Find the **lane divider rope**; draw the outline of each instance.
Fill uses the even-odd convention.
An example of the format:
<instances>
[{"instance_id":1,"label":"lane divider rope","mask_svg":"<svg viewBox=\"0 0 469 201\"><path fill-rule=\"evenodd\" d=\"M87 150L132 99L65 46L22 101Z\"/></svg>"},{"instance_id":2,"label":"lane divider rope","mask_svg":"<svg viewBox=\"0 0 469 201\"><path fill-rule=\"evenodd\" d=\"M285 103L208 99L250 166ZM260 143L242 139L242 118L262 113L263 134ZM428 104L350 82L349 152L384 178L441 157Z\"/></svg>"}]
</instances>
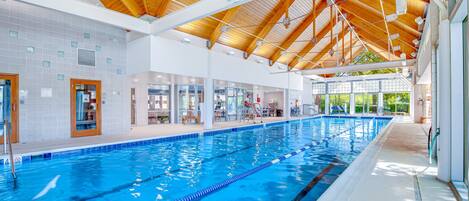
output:
<instances>
[{"instance_id":1,"label":"lane divider rope","mask_svg":"<svg viewBox=\"0 0 469 201\"><path fill-rule=\"evenodd\" d=\"M333 135L324 138L320 141L313 141L312 143L308 144L297 150L283 155L279 157L254 168L225 180L221 182L208 187L183 197L176 201L190 201L199 200L209 195L226 187L231 184L240 180L257 172L280 162L290 157L297 155L302 152L303 152L323 143L325 143L332 139L341 135L344 133L356 128L361 125L357 125L352 127ZM371 120L367 121L368 124Z\"/></svg>"}]
</instances>

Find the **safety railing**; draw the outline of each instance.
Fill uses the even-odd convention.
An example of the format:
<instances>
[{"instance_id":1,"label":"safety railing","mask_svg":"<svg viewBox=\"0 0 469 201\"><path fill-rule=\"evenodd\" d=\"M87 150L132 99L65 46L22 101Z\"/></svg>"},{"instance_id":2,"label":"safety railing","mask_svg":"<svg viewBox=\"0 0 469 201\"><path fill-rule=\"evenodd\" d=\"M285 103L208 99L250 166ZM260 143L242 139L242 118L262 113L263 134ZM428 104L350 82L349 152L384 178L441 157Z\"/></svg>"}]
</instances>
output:
<instances>
[{"instance_id":1,"label":"safety railing","mask_svg":"<svg viewBox=\"0 0 469 201\"><path fill-rule=\"evenodd\" d=\"M4 141L3 139L4 150L4 154L7 154L7 151L9 155L10 166L11 168L11 173L14 179L16 179L15 167L15 163L12 146L11 139L11 128L10 124L8 120L4 120L3 131ZM8 151L6 150L8 149Z\"/></svg>"}]
</instances>

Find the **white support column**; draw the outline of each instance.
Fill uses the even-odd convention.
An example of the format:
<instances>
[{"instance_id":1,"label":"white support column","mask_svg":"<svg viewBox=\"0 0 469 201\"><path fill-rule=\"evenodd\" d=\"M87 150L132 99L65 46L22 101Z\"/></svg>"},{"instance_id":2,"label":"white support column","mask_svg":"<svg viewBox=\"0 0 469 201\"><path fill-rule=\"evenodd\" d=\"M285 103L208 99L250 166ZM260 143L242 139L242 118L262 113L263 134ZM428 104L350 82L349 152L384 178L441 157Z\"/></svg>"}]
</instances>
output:
<instances>
[{"instance_id":1,"label":"white support column","mask_svg":"<svg viewBox=\"0 0 469 201\"><path fill-rule=\"evenodd\" d=\"M212 77L211 76L211 58L212 54L210 50L207 57L208 61L207 76L204 80L204 110L202 113L204 121L204 129L211 129L213 128L214 106L214 81Z\"/></svg>"},{"instance_id":2,"label":"white support column","mask_svg":"<svg viewBox=\"0 0 469 201\"><path fill-rule=\"evenodd\" d=\"M350 95L350 114L353 114L351 115L355 114L355 95L356 94L352 93Z\"/></svg>"},{"instance_id":3,"label":"white support column","mask_svg":"<svg viewBox=\"0 0 469 201\"><path fill-rule=\"evenodd\" d=\"M437 152L438 158L438 173L437 178L443 181L448 182L450 179L450 161L451 153L450 155L451 127L451 94L451 90L450 53L450 31L449 20L444 20L440 22L439 29L439 42L437 72L439 89L445 89L443 90L438 90L439 95L438 108L440 134L438 138L438 148Z\"/></svg>"},{"instance_id":4,"label":"white support column","mask_svg":"<svg viewBox=\"0 0 469 201\"><path fill-rule=\"evenodd\" d=\"M330 114L330 96L331 95L327 94L325 96L325 114L328 115Z\"/></svg>"},{"instance_id":5,"label":"white support column","mask_svg":"<svg viewBox=\"0 0 469 201\"><path fill-rule=\"evenodd\" d=\"M177 86L173 83L171 83L170 90L170 120L171 124L175 124L176 122L176 112L177 114L176 107L176 92L175 94L176 90L175 87Z\"/></svg>"},{"instance_id":6,"label":"white support column","mask_svg":"<svg viewBox=\"0 0 469 201\"><path fill-rule=\"evenodd\" d=\"M289 89L284 89L284 117L287 117L285 118L290 119L291 115L290 114L291 109L290 98L290 94Z\"/></svg>"},{"instance_id":7,"label":"white support column","mask_svg":"<svg viewBox=\"0 0 469 201\"><path fill-rule=\"evenodd\" d=\"M203 114L204 118L204 128L207 129L212 129L213 127L214 106L213 102L214 100L214 83L212 78L205 78L204 83L204 110Z\"/></svg>"},{"instance_id":8,"label":"white support column","mask_svg":"<svg viewBox=\"0 0 469 201\"><path fill-rule=\"evenodd\" d=\"M464 113L460 111L464 108L464 95L463 91L464 81L464 60L463 42L463 28L462 23L458 22L450 24L451 42L451 69L450 67L451 81L450 85L451 87L451 137L451 180L456 181L463 181L464 177Z\"/></svg>"},{"instance_id":9,"label":"white support column","mask_svg":"<svg viewBox=\"0 0 469 201\"><path fill-rule=\"evenodd\" d=\"M378 94L378 115L380 116L384 114L384 101L383 99L384 97L382 92L381 92L379 93Z\"/></svg>"}]
</instances>

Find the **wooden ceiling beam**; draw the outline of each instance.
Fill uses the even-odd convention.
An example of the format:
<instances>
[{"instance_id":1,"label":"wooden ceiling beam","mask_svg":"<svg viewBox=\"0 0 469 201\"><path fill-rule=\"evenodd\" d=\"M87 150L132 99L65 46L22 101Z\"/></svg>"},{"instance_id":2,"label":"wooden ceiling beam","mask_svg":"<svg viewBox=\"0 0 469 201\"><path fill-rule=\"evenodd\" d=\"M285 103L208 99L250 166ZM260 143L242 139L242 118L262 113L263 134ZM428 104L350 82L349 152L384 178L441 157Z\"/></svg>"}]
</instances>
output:
<instances>
[{"instance_id":1,"label":"wooden ceiling beam","mask_svg":"<svg viewBox=\"0 0 469 201\"><path fill-rule=\"evenodd\" d=\"M368 44L370 44L378 48L379 48L379 55L386 59L387 60L394 60L399 59L399 53L395 54L390 54L391 58L392 59L389 59L389 55L387 49L387 43L381 40L380 37L362 30L356 30L356 33Z\"/></svg>"},{"instance_id":2,"label":"wooden ceiling beam","mask_svg":"<svg viewBox=\"0 0 469 201\"><path fill-rule=\"evenodd\" d=\"M155 17L163 17L171 1L172 0L162 0L159 6L155 12Z\"/></svg>"},{"instance_id":3,"label":"wooden ceiling beam","mask_svg":"<svg viewBox=\"0 0 469 201\"><path fill-rule=\"evenodd\" d=\"M308 16L306 16L299 26L297 26L295 30L282 42L280 46L282 48L276 48L275 52L274 53L270 58L271 62L270 63L272 66L282 55L282 51L288 49L312 23L312 22L316 20L317 16L324 11L324 9L328 7L327 1L320 1L316 8L316 12L314 14L313 11L314 9L310 12Z\"/></svg>"},{"instance_id":4,"label":"wooden ceiling beam","mask_svg":"<svg viewBox=\"0 0 469 201\"><path fill-rule=\"evenodd\" d=\"M249 43L245 51L245 56L243 56L247 59L254 52L257 47L257 43L258 39L259 38L264 39L277 23L284 14L286 10L287 9L293 4L294 0L285 1L281 0L276 6L267 17L263 21L259 26L261 28L255 34L258 38L253 38ZM285 5L288 3L290 5Z\"/></svg>"},{"instance_id":5,"label":"wooden ceiling beam","mask_svg":"<svg viewBox=\"0 0 469 201\"><path fill-rule=\"evenodd\" d=\"M328 24L317 34L316 38L320 40L315 41L317 42L316 43L310 42L308 42L306 46L299 52L297 57L294 57L292 61L289 64L289 66L293 68L294 67L298 64L300 59L299 57L305 57L318 43L321 40L325 37L326 37L329 32L330 34L330 30L333 29L333 25L332 27L330 23L326 23ZM334 18L333 17L332 21L335 21L335 15ZM334 26L337 25L336 23Z\"/></svg>"},{"instance_id":6,"label":"wooden ceiling beam","mask_svg":"<svg viewBox=\"0 0 469 201\"><path fill-rule=\"evenodd\" d=\"M229 23L236 15L236 14L239 10L241 6L237 6L226 11L222 19L220 20L223 22L218 22L217 26L215 28L212 32L209 38L207 46L211 50L221 35L222 33L222 29L224 26L228 26L224 23Z\"/></svg>"},{"instance_id":7,"label":"wooden ceiling beam","mask_svg":"<svg viewBox=\"0 0 469 201\"><path fill-rule=\"evenodd\" d=\"M346 31L345 30L341 30L341 31L338 36L339 36L339 38L338 40L334 38L331 42L327 45L316 55L314 57L311 61L302 68L303 69L308 68L306 69L313 68L321 61L319 61L324 55L328 53L328 51L332 49L336 44L339 41L343 40L346 33Z\"/></svg>"},{"instance_id":8,"label":"wooden ceiling beam","mask_svg":"<svg viewBox=\"0 0 469 201\"><path fill-rule=\"evenodd\" d=\"M340 7L350 13L376 26L380 26L382 24L384 28L384 23L381 11L376 10L373 8L357 0L350 0L346 2L341 4L340 3ZM421 33L417 30L407 25L408 24L417 24L413 20L409 22L401 22L398 17L397 21L388 22L388 26L391 31L398 31L402 37L402 35L410 34L416 38L418 38L421 36Z\"/></svg>"},{"instance_id":9,"label":"wooden ceiling beam","mask_svg":"<svg viewBox=\"0 0 469 201\"><path fill-rule=\"evenodd\" d=\"M417 16L420 16L424 14L420 11L421 12L415 12L418 10L413 9L409 9L408 8L407 13L399 15L397 20L401 22L405 23L405 25L410 27L418 31L418 24L414 21ZM395 0L390 1L388 0L382 0L383 2L383 7L386 15L396 13L396 4ZM379 0L360 0L361 3L368 6L373 9L381 13L381 9L380 2Z\"/></svg>"},{"instance_id":10,"label":"wooden ceiling beam","mask_svg":"<svg viewBox=\"0 0 469 201\"><path fill-rule=\"evenodd\" d=\"M140 17L145 12L138 4L135 0L120 0L121 2L128 10L132 15L132 16L136 17Z\"/></svg>"}]
</instances>

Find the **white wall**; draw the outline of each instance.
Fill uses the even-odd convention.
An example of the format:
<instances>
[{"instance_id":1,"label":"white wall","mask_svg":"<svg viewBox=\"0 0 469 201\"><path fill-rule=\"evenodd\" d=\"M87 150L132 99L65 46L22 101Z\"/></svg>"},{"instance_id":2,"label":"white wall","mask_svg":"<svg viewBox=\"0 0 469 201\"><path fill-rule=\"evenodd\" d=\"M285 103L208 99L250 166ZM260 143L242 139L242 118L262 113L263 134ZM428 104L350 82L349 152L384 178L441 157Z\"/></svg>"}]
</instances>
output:
<instances>
[{"instance_id":1,"label":"white wall","mask_svg":"<svg viewBox=\"0 0 469 201\"><path fill-rule=\"evenodd\" d=\"M260 63L252 59L243 59L241 51L224 46L236 54L228 55L222 50L215 48L209 51L204 45L206 41L200 38L176 31L170 31L160 36L147 36L133 41L129 43L128 56L130 72L136 72L152 71L205 78L209 76L208 70L211 65L210 77L219 80L231 81L249 84L280 88L288 88L296 90L303 90L303 80L302 76L294 73L281 73L273 74L273 72L279 72L278 65L270 66L266 62ZM184 37L191 40L190 44L181 42ZM150 41L151 47L144 45ZM152 52L148 59L147 52Z\"/></svg>"},{"instance_id":2,"label":"white wall","mask_svg":"<svg viewBox=\"0 0 469 201\"><path fill-rule=\"evenodd\" d=\"M304 102L301 104L313 104L314 99L313 101L312 81L309 79L304 79L303 82L302 100Z\"/></svg>"},{"instance_id":3,"label":"white wall","mask_svg":"<svg viewBox=\"0 0 469 201\"><path fill-rule=\"evenodd\" d=\"M13 1L0 1L0 72L19 74L20 103L19 108L19 139L21 143L36 141L44 141L70 138L70 78L101 80L102 84L102 134L107 135L128 133L130 129L130 91L126 79L126 34L124 30L82 18L58 12ZM78 48L96 50L96 67L77 66L77 48L71 45L76 43ZM41 88L47 88L52 90L52 97L41 97ZM34 48L34 52L27 52L28 47ZM85 38L85 33L89 34L90 38Z\"/></svg>"}]
</instances>

